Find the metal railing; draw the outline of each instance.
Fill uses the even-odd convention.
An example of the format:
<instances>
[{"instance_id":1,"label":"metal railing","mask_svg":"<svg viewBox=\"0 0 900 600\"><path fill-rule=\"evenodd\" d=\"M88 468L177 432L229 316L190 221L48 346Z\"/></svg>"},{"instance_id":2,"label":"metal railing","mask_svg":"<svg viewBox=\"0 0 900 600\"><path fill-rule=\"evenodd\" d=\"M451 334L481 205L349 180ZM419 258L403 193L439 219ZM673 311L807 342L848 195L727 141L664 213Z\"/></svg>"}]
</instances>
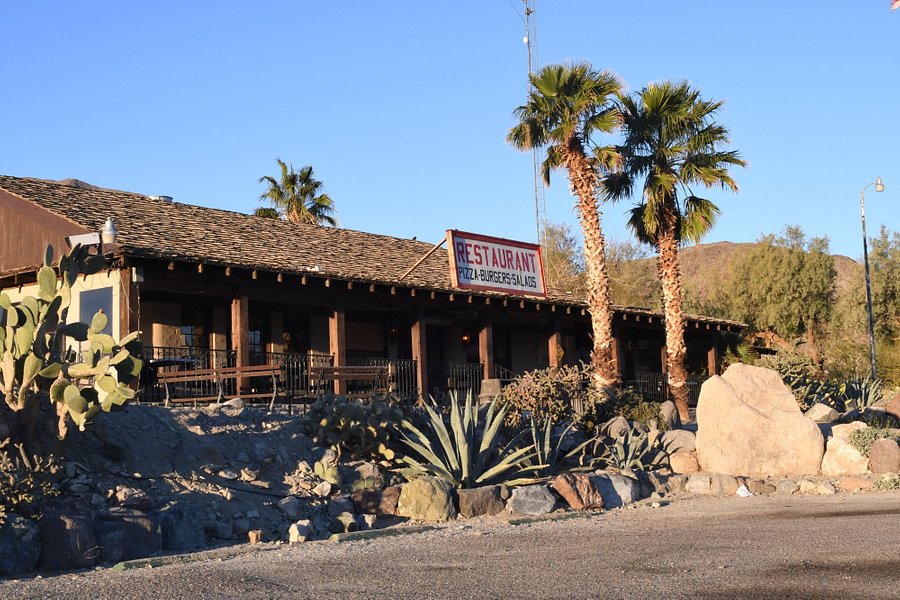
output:
<instances>
[{"instance_id":1,"label":"metal railing","mask_svg":"<svg viewBox=\"0 0 900 600\"><path fill-rule=\"evenodd\" d=\"M141 401L160 402L165 398L165 388L158 380L158 373L163 372L230 367L235 366L235 352L231 350L222 350L186 347L143 346L143 354L145 367L141 374L140 387L142 391ZM218 384L214 381L191 382L191 394L198 396L215 396L219 390ZM222 383L227 388L234 387L234 380ZM234 393L234 389L225 389L226 394Z\"/></svg>"},{"instance_id":2,"label":"metal railing","mask_svg":"<svg viewBox=\"0 0 900 600\"><path fill-rule=\"evenodd\" d=\"M359 353L354 353L347 356L348 366L375 366L386 367L388 372L388 390L391 395L403 401L411 401L418 398L418 387L416 373L417 360L409 359L397 359Z\"/></svg>"},{"instance_id":3,"label":"metal railing","mask_svg":"<svg viewBox=\"0 0 900 600\"><path fill-rule=\"evenodd\" d=\"M434 361L428 363L429 369L429 379L431 386L442 391L455 391L461 394L470 393L477 396L480 392L484 369L482 363Z\"/></svg>"},{"instance_id":4,"label":"metal railing","mask_svg":"<svg viewBox=\"0 0 900 600\"><path fill-rule=\"evenodd\" d=\"M659 372L638 371L623 374L622 383L623 388L633 388L647 400L662 402L670 399L669 390L667 384L667 375ZM702 384L709 377L705 375L688 375L686 384L689 394L689 407L696 407Z\"/></svg>"},{"instance_id":5,"label":"metal railing","mask_svg":"<svg viewBox=\"0 0 900 600\"><path fill-rule=\"evenodd\" d=\"M507 383L513 380L517 377L516 373L510 369L498 364L494 364L494 378L501 380L502 383Z\"/></svg>"},{"instance_id":6,"label":"metal railing","mask_svg":"<svg viewBox=\"0 0 900 600\"><path fill-rule=\"evenodd\" d=\"M281 381L285 394L292 398L298 399L303 398L313 398L317 393L328 393L333 392L332 382L327 382L327 389L318 389L323 387L310 376L310 369L316 367L325 367L333 365L333 356L329 354L317 353L274 353L270 352L265 354L266 363L280 366L282 371Z\"/></svg>"}]
</instances>

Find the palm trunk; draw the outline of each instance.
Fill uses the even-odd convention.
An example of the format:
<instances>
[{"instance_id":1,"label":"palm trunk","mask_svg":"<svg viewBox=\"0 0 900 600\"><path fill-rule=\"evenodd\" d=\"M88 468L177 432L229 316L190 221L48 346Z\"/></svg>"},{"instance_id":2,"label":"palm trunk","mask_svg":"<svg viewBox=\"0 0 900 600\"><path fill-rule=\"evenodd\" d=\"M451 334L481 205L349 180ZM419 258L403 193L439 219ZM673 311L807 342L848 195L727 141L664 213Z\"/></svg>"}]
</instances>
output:
<instances>
[{"instance_id":1,"label":"palm trunk","mask_svg":"<svg viewBox=\"0 0 900 600\"><path fill-rule=\"evenodd\" d=\"M614 363L612 326L613 316L609 288L609 279L606 267L605 243L602 231L596 194L597 176L579 141L572 136L563 149L563 156L572 186L578 198L578 216L583 230L585 259L587 270L588 300L593 336L593 348L591 354L594 385L597 390L606 390L618 384L618 374Z\"/></svg>"},{"instance_id":2,"label":"palm trunk","mask_svg":"<svg viewBox=\"0 0 900 600\"><path fill-rule=\"evenodd\" d=\"M658 272L662 288L665 323L667 372L670 391L682 422L689 420L687 373L685 366L686 348L684 338L685 321L683 310L683 297L678 256L678 242L676 236L677 218L673 211L668 211L663 220L663 226L657 241L658 249Z\"/></svg>"}]
</instances>

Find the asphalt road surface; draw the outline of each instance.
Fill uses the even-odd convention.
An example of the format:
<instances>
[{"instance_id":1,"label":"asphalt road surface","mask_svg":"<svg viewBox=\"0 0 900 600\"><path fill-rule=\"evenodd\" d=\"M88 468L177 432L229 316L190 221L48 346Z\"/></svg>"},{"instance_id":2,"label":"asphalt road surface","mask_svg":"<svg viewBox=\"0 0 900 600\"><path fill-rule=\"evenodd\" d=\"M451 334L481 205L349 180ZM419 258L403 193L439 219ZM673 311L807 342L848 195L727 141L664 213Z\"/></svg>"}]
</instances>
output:
<instances>
[{"instance_id":1,"label":"asphalt road surface","mask_svg":"<svg viewBox=\"0 0 900 600\"><path fill-rule=\"evenodd\" d=\"M491 521L454 523L429 532L346 543L315 542L290 547L266 545L231 558L117 572L104 570L0 582L0 598L90 598L122 600L132 598L479 598L900 598L900 491L823 497L769 497L681 500L660 508L641 507L607 512L594 516L512 526Z\"/></svg>"}]
</instances>

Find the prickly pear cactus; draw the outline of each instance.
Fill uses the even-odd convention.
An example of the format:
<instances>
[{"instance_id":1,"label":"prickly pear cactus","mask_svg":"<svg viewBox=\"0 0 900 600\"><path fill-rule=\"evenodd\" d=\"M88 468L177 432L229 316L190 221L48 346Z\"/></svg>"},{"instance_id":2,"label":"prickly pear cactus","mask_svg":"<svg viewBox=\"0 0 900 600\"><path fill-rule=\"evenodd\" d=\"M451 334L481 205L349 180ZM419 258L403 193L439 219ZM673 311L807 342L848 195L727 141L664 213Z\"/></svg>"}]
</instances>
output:
<instances>
[{"instance_id":1,"label":"prickly pear cactus","mask_svg":"<svg viewBox=\"0 0 900 600\"><path fill-rule=\"evenodd\" d=\"M5 315L0 323L0 394L13 411L27 415L40 413L32 409L42 391L47 391L57 408L59 437L65 437L67 430L67 419L71 419L81 430L101 410L107 412L120 408L136 394L133 384L137 381L143 367L141 346L136 332L118 341L103 332L108 323L108 316L99 311L89 323L66 323L72 287L79 275L96 273L106 266L105 257L89 254L87 248L77 245L60 258L57 270L53 269L53 248L48 246L43 265L37 273L37 296L27 296L14 304L6 294L0 294L0 304ZM64 351L64 336L89 344L90 348L82 352L81 362L74 363L66 359Z\"/></svg>"},{"instance_id":2,"label":"prickly pear cactus","mask_svg":"<svg viewBox=\"0 0 900 600\"><path fill-rule=\"evenodd\" d=\"M394 453L389 446L397 427L404 417L400 409L383 402L373 402L369 404L357 403L342 396L322 398L312 405L305 418L305 429L316 444L333 449L338 455L358 459L393 460Z\"/></svg>"}]
</instances>

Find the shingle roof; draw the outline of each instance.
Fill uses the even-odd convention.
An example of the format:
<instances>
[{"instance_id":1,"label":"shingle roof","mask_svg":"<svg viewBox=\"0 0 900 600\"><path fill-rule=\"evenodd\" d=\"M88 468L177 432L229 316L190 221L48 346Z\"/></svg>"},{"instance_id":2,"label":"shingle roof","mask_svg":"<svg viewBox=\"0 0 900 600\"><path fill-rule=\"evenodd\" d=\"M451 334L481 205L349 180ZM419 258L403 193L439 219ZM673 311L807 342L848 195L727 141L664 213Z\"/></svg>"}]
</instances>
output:
<instances>
[{"instance_id":1,"label":"shingle roof","mask_svg":"<svg viewBox=\"0 0 900 600\"><path fill-rule=\"evenodd\" d=\"M180 203L129 192L74 186L68 183L0 175L0 188L92 231L99 231L107 217L114 217L119 234L118 242L126 255L196 262L278 272L330 276L334 278L391 285L398 284L401 276L432 248L430 243L345 229L294 223L223 210ZM440 247L401 281L403 286L454 292L450 277L447 251ZM584 302L568 293L550 289L547 296L549 302L584 306ZM723 323L728 321L700 317L695 320ZM656 314L640 309L633 309L639 313Z\"/></svg>"}]
</instances>

